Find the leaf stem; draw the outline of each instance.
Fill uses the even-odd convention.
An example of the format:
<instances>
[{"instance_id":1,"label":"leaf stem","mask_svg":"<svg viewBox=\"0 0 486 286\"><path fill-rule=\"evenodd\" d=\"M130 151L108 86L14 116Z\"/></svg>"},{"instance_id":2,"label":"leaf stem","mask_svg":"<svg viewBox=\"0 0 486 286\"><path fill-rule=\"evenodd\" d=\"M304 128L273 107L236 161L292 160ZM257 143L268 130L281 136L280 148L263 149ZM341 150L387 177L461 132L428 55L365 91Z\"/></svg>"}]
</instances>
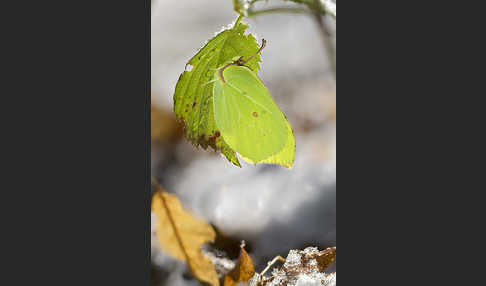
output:
<instances>
[{"instance_id":1,"label":"leaf stem","mask_svg":"<svg viewBox=\"0 0 486 286\"><path fill-rule=\"evenodd\" d=\"M243 14L239 14L238 18L237 19L234 24L233 29L238 25L243 17Z\"/></svg>"}]
</instances>

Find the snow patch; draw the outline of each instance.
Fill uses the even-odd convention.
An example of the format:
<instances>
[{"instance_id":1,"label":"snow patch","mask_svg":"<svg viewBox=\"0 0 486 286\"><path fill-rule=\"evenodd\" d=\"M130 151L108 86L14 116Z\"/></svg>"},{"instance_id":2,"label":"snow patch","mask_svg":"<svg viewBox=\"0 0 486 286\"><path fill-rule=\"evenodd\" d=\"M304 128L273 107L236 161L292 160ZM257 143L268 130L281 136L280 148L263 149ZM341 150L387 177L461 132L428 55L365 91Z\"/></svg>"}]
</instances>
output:
<instances>
[{"instance_id":1,"label":"snow patch","mask_svg":"<svg viewBox=\"0 0 486 286\"><path fill-rule=\"evenodd\" d=\"M301 254L296 250L291 250L288 255L285 262L284 267L293 267L301 265L302 259L301 261L302 257Z\"/></svg>"}]
</instances>

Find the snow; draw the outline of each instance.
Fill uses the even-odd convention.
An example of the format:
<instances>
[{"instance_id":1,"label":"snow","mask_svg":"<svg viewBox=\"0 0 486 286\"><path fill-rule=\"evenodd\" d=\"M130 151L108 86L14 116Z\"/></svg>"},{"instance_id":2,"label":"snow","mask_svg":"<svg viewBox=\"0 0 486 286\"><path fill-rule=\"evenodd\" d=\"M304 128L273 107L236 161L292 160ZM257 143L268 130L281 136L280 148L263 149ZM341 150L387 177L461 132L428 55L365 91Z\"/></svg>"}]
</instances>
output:
<instances>
[{"instance_id":1,"label":"snow","mask_svg":"<svg viewBox=\"0 0 486 286\"><path fill-rule=\"evenodd\" d=\"M316 259L311 259L308 263L308 265L313 267L317 267L318 263Z\"/></svg>"},{"instance_id":2,"label":"snow","mask_svg":"<svg viewBox=\"0 0 486 286\"><path fill-rule=\"evenodd\" d=\"M284 267L293 267L298 266L303 262L301 261L302 257L301 254L296 251L298 250L291 250L288 255L285 262Z\"/></svg>"},{"instance_id":3,"label":"snow","mask_svg":"<svg viewBox=\"0 0 486 286\"><path fill-rule=\"evenodd\" d=\"M319 251L317 247L308 247L303 250L303 251L305 255L311 255L319 253Z\"/></svg>"},{"instance_id":4,"label":"snow","mask_svg":"<svg viewBox=\"0 0 486 286\"><path fill-rule=\"evenodd\" d=\"M328 286L335 286L336 284L336 273L329 273L331 274L327 275L326 276L323 280L323 285Z\"/></svg>"},{"instance_id":5,"label":"snow","mask_svg":"<svg viewBox=\"0 0 486 286\"><path fill-rule=\"evenodd\" d=\"M315 242L330 246L335 245L335 206L336 194L335 171L335 129L323 127L308 135L296 134L297 146L296 160L292 170L280 167L260 165L255 167L242 162L243 168L236 168L219 156L213 156L201 150L197 150L188 143L177 151L183 156L189 154L200 153L197 158L188 158L188 165L182 170L166 170L166 188L176 193L184 205L198 216L206 219L226 235L241 239L245 239L252 249L252 256L259 270L265 267L269 257L273 257L284 254L300 245Z\"/></svg>"},{"instance_id":6,"label":"snow","mask_svg":"<svg viewBox=\"0 0 486 286\"><path fill-rule=\"evenodd\" d=\"M259 275L257 274L256 274L248 281L248 285L251 286L258 286L259 279Z\"/></svg>"},{"instance_id":7,"label":"snow","mask_svg":"<svg viewBox=\"0 0 486 286\"><path fill-rule=\"evenodd\" d=\"M335 286L336 284L336 274L334 273L329 274L319 273L318 274L314 273L312 274L304 274L300 275L295 285L288 284L287 286Z\"/></svg>"},{"instance_id":8,"label":"snow","mask_svg":"<svg viewBox=\"0 0 486 286\"><path fill-rule=\"evenodd\" d=\"M303 274L304 275L300 275L295 285L296 286L322 286L321 281L323 279L318 279L318 278Z\"/></svg>"},{"instance_id":9,"label":"snow","mask_svg":"<svg viewBox=\"0 0 486 286\"><path fill-rule=\"evenodd\" d=\"M308 259L314 255L320 253L316 247L311 247L302 251L298 250L291 250L288 254L285 263L280 267L274 268L271 276L263 277L261 281L263 286L335 286L336 282L336 274L334 273L319 272L318 262L314 259L306 260L303 256L309 255ZM248 284L251 286L259 286L258 284L254 284L258 281L256 277Z\"/></svg>"}]
</instances>

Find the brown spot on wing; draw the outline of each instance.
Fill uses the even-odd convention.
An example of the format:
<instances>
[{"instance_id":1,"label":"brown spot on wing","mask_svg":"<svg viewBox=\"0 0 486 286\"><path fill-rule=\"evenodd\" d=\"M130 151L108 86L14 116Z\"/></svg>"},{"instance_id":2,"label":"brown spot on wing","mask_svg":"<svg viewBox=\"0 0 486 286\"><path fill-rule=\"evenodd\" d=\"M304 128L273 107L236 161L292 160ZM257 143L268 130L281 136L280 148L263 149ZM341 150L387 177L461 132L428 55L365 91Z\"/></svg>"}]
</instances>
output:
<instances>
[{"instance_id":1,"label":"brown spot on wing","mask_svg":"<svg viewBox=\"0 0 486 286\"><path fill-rule=\"evenodd\" d=\"M258 117L258 113L257 112L253 112L252 114L254 117Z\"/></svg>"}]
</instances>

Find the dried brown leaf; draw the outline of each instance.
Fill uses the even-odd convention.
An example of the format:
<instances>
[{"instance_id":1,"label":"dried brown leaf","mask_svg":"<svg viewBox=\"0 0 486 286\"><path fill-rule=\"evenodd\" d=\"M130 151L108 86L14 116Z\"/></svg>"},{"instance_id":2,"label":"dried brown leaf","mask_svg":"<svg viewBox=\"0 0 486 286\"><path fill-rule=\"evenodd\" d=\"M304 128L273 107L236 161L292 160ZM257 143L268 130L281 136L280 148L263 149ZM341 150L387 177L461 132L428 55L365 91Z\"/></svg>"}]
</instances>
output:
<instances>
[{"instance_id":1,"label":"dried brown leaf","mask_svg":"<svg viewBox=\"0 0 486 286\"><path fill-rule=\"evenodd\" d=\"M328 248L324 250L320 251L315 247L309 247L303 250L290 250L284 264L278 269L274 269L271 276L262 279L258 286L265 286L269 285L276 286L283 286L294 285L301 279L310 279L314 281L319 280L319 285L332 286L336 284L336 273L324 273L324 270L328 268L336 258L336 247ZM268 267L262 272L261 277L269 267L278 260L274 259Z\"/></svg>"},{"instance_id":2,"label":"dried brown leaf","mask_svg":"<svg viewBox=\"0 0 486 286\"><path fill-rule=\"evenodd\" d=\"M251 258L245 250L244 247L241 247L239 258L235 268L226 275L224 281L224 286L236 286L240 282L247 282L252 278L255 273L254 264Z\"/></svg>"},{"instance_id":3,"label":"dried brown leaf","mask_svg":"<svg viewBox=\"0 0 486 286\"><path fill-rule=\"evenodd\" d=\"M197 279L208 283L214 286L219 286L219 280L215 269L211 261L202 254L201 249L201 245L214 240L216 235L212 227L205 222L195 218L188 212L183 209L178 199L175 195L164 192L159 188L152 199L152 210L157 217L157 222L156 233L162 249L174 257L187 263L191 271Z\"/></svg>"},{"instance_id":4,"label":"dried brown leaf","mask_svg":"<svg viewBox=\"0 0 486 286\"><path fill-rule=\"evenodd\" d=\"M336 257L336 247L331 247L319 252L320 253L316 255L315 259L316 259L318 263L319 271L322 271L328 268L334 261Z\"/></svg>"}]
</instances>

